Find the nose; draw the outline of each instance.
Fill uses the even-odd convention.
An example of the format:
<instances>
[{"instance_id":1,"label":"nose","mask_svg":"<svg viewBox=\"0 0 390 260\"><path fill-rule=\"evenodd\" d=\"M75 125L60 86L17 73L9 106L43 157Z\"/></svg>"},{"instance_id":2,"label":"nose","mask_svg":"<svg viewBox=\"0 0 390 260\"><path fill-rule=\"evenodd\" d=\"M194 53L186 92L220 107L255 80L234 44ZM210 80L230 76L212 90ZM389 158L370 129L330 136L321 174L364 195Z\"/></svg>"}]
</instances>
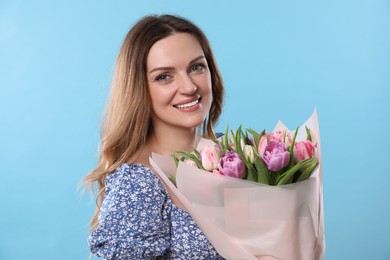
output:
<instances>
[{"instance_id":1,"label":"nose","mask_svg":"<svg viewBox=\"0 0 390 260\"><path fill-rule=\"evenodd\" d=\"M187 74L183 74L185 75L181 75L179 81L177 82L178 84L178 92L184 95L190 95L194 94L197 89L197 87L195 83L192 78Z\"/></svg>"}]
</instances>

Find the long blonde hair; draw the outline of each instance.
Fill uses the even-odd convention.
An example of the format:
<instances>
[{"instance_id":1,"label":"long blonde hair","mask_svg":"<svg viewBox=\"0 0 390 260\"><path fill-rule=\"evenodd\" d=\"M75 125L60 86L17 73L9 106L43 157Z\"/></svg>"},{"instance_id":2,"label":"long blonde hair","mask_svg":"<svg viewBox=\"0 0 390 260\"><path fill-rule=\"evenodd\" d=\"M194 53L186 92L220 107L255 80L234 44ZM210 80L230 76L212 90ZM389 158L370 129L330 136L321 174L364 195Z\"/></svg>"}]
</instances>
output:
<instances>
[{"instance_id":1,"label":"long blonde hair","mask_svg":"<svg viewBox=\"0 0 390 260\"><path fill-rule=\"evenodd\" d=\"M214 138L213 126L216 124L221 113L224 93L223 82L209 43L203 32L194 24L183 18L170 15L162 15L160 16L147 16L140 20L128 33L121 48L117 59L109 98L101 127L101 139L98 165L83 179L87 188L93 189L93 185L97 181L99 191L96 200L97 208L91 223L91 230L95 229L105 190L105 180L107 175L113 172L122 164L128 162L145 143L147 138L153 130L151 119L151 103L148 91L146 72L146 62L149 51L154 43L176 32L184 32L192 34L199 42L202 48L209 67L212 80L212 91L213 99L209 113L200 130L202 135L210 138Z\"/></svg>"}]
</instances>

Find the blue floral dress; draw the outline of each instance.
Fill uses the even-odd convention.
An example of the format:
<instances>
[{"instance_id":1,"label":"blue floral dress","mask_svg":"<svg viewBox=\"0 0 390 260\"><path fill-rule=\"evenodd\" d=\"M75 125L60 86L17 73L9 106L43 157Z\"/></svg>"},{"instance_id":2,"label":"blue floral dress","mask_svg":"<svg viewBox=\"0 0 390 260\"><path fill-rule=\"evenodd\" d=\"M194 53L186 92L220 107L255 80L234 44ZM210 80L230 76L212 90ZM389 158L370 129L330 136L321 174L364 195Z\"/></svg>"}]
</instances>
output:
<instances>
[{"instance_id":1,"label":"blue floral dress","mask_svg":"<svg viewBox=\"0 0 390 260\"><path fill-rule=\"evenodd\" d=\"M113 173L106 177L106 190L98 221L98 225L90 235L89 240L90 249L93 254L106 259L223 259L216 251L188 213L172 203L171 199L160 180L151 170L140 164L124 164Z\"/></svg>"}]
</instances>

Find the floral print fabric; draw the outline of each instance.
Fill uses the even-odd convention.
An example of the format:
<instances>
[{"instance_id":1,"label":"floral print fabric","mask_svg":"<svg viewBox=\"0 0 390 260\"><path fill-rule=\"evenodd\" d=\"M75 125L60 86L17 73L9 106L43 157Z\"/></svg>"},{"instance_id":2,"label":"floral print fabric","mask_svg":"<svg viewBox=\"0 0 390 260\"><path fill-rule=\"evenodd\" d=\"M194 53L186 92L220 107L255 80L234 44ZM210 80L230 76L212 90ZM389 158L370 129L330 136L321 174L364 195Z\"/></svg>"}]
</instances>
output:
<instances>
[{"instance_id":1,"label":"floral print fabric","mask_svg":"<svg viewBox=\"0 0 390 260\"><path fill-rule=\"evenodd\" d=\"M172 203L171 199L160 180L151 170L140 164L124 164L113 173L106 177L106 190L97 226L90 235L89 240L90 249L93 254L108 259L223 259L215 250L189 214Z\"/></svg>"}]
</instances>

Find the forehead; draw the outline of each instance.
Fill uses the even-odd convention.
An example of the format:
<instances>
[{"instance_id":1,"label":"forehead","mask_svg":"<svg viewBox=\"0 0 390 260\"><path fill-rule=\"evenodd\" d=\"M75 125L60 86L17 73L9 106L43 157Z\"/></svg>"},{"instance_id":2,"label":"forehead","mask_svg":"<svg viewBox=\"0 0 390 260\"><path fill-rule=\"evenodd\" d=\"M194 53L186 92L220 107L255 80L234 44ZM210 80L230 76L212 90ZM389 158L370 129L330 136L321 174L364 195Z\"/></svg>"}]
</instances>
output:
<instances>
[{"instance_id":1,"label":"forehead","mask_svg":"<svg viewBox=\"0 0 390 260\"><path fill-rule=\"evenodd\" d=\"M148 54L147 60L147 64L148 70L155 67L164 66L173 66L188 65L188 62L199 56L204 56L203 50L199 42L192 34L186 33L176 33L160 40L153 44Z\"/></svg>"}]
</instances>

